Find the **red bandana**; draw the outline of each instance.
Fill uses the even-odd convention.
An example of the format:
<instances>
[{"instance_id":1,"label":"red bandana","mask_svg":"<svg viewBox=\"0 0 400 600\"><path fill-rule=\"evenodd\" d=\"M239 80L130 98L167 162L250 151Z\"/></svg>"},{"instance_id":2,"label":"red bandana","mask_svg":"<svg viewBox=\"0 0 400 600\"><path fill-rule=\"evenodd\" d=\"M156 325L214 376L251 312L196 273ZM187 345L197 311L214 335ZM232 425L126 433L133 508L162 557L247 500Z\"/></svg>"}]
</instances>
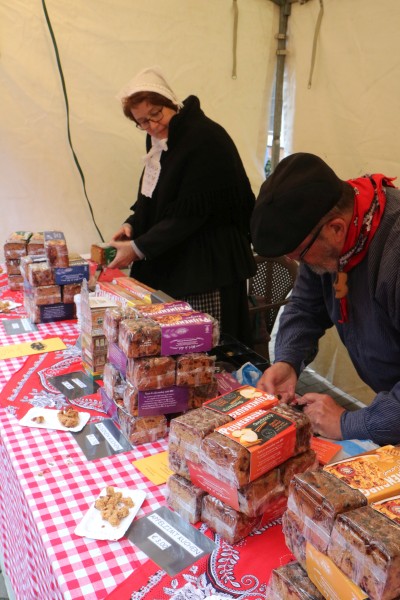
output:
<instances>
[{"instance_id":1,"label":"red bandana","mask_svg":"<svg viewBox=\"0 0 400 600\"><path fill-rule=\"evenodd\" d=\"M383 186L395 187L392 182L395 178L389 178L380 173L347 181L353 188L355 193L353 215L350 223L345 242L339 261L337 279L334 285L336 298L340 299L341 318L338 323L348 322L347 293L347 272L362 261L366 254L370 243L378 227L384 212L386 201L386 194Z\"/></svg>"}]
</instances>

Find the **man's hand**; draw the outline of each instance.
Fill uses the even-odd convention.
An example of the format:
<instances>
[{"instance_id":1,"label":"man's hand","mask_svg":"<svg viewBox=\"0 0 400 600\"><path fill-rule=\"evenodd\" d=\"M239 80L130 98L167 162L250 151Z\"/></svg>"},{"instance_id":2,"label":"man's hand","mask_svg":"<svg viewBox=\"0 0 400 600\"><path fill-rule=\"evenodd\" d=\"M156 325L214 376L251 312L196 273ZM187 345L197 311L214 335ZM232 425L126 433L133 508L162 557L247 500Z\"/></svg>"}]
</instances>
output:
<instances>
[{"instance_id":1,"label":"man's hand","mask_svg":"<svg viewBox=\"0 0 400 600\"><path fill-rule=\"evenodd\" d=\"M132 239L132 228L130 224L126 223L124 223L118 231L112 236L111 241L115 242L116 241L124 241Z\"/></svg>"},{"instance_id":2,"label":"man's hand","mask_svg":"<svg viewBox=\"0 0 400 600\"><path fill-rule=\"evenodd\" d=\"M277 362L266 369L257 384L257 387L268 392L266 393L277 395L282 402L289 403L295 398L295 390L297 382L297 375L294 369L290 364L283 362Z\"/></svg>"},{"instance_id":3,"label":"man's hand","mask_svg":"<svg viewBox=\"0 0 400 600\"><path fill-rule=\"evenodd\" d=\"M117 249L117 253L115 259L106 267L111 269L122 268L128 267L130 264L139 258L136 254L130 241L124 241L120 242L112 242L109 244Z\"/></svg>"},{"instance_id":4,"label":"man's hand","mask_svg":"<svg viewBox=\"0 0 400 600\"><path fill-rule=\"evenodd\" d=\"M342 413L346 410L336 403L330 395L313 393L308 393L296 399L296 404L304 406L304 413L310 418L314 432L328 438L333 439L342 440L342 436L340 422Z\"/></svg>"}]
</instances>

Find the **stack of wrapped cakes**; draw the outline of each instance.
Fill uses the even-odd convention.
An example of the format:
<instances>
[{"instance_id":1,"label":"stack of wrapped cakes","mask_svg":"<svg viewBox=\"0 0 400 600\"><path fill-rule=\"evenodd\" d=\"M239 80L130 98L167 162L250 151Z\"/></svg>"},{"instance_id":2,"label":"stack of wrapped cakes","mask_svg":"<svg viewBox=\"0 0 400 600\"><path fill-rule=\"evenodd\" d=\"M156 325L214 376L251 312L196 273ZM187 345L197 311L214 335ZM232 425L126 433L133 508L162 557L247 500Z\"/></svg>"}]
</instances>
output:
<instances>
[{"instance_id":1,"label":"stack of wrapped cakes","mask_svg":"<svg viewBox=\"0 0 400 600\"><path fill-rule=\"evenodd\" d=\"M117 306L106 310L104 320L104 334L108 343L108 355L103 375L102 399L108 413L118 421L124 433L133 444L149 442L165 436L167 429L166 414L181 413L200 405L218 394L215 373L215 357L206 353L219 343L219 323L208 314L194 311L188 303L177 301L165 303Z\"/></svg>"},{"instance_id":2,"label":"stack of wrapped cakes","mask_svg":"<svg viewBox=\"0 0 400 600\"><path fill-rule=\"evenodd\" d=\"M76 318L74 296L80 292L81 283L89 274L88 264L79 256L69 256L64 233L57 231L46 231L42 233L17 232L18 240L11 235L4 247L5 255L9 257L19 255L19 258L8 259L10 263L8 268L19 269L20 275L9 273L9 283L11 289L22 289L24 293L24 305L29 318L34 323L49 322Z\"/></svg>"},{"instance_id":3,"label":"stack of wrapped cakes","mask_svg":"<svg viewBox=\"0 0 400 600\"><path fill-rule=\"evenodd\" d=\"M311 427L309 420L304 414L286 405L278 405L277 398L251 386L243 386L208 402L198 409L177 417L171 421L169 440L169 466L174 473L167 482L167 500L169 505L189 522L203 521L232 545L253 531L281 516L286 507L289 483L294 473L299 473L316 466L315 452L310 449Z\"/></svg>"},{"instance_id":4,"label":"stack of wrapped cakes","mask_svg":"<svg viewBox=\"0 0 400 600\"><path fill-rule=\"evenodd\" d=\"M304 579L307 575L324 599L349 599L392 600L400 598L400 447L386 446L376 450L325 466L323 470L295 475L290 485L287 510L283 516L283 529L287 545L297 560L296 567L284 573L280 570L275 571L270 584L270 595L272 599L307 599L314 597L300 591L294 592L294 580L289 576L302 571Z\"/></svg>"}]
</instances>

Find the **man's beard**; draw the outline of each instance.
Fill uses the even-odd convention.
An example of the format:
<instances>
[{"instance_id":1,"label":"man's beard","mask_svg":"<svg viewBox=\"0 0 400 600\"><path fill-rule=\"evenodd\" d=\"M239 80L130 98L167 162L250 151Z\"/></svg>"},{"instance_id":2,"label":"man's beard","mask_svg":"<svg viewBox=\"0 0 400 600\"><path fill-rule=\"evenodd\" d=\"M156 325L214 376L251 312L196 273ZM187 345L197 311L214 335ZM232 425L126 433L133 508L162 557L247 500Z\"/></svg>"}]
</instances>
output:
<instances>
[{"instance_id":1,"label":"man's beard","mask_svg":"<svg viewBox=\"0 0 400 600\"><path fill-rule=\"evenodd\" d=\"M314 265L308 264L309 268L317 275L323 275L327 273L335 274L338 270L338 265L340 254L337 250L329 247L330 246L325 246L324 251L324 255L319 265Z\"/></svg>"},{"instance_id":2,"label":"man's beard","mask_svg":"<svg viewBox=\"0 0 400 600\"><path fill-rule=\"evenodd\" d=\"M311 271L312 270L315 274L319 275L323 275L327 273L336 273L337 271L337 266L334 268L330 268L321 266L313 265L308 265Z\"/></svg>"}]
</instances>

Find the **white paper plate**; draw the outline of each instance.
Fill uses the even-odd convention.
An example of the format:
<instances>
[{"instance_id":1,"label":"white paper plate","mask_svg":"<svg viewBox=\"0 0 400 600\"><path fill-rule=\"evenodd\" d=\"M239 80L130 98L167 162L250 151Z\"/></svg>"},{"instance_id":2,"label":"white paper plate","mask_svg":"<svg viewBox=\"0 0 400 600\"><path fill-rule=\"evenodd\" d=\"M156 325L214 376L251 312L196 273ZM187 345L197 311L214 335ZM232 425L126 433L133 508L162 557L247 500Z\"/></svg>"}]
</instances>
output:
<instances>
[{"instance_id":1,"label":"white paper plate","mask_svg":"<svg viewBox=\"0 0 400 600\"><path fill-rule=\"evenodd\" d=\"M1 309L0 307L0 312L4 312L7 313L18 307L22 306L22 304L21 303L17 303L13 301L9 300L5 300L1 301L8 304L8 305L5 309Z\"/></svg>"},{"instance_id":2,"label":"white paper plate","mask_svg":"<svg viewBox=\"0 0 400 600\"><path fill-rule=\"evenodd\" d=\"M90 413L86 412L79 412L79 421L78 425L72 428L65 427L59 420L57 415L59 411L58 409L52 409L36 407L32 407L19 421L20 425L25 426L59 430L63 431L78 432L86 425L90 417ZM40 423L33 421L34 418L40 416L44 416L44 422Z\"/></svg>"},{"instance_id":3,"label":"white paper plate","mask_svg":"<svg viewBox=\"0 0 400 600\"><path fill-rule=\"evenodd\" d=\"M114 487L115 492L121 492L124 497L130 497L134 503L133 507L129 509L129 514L123 518L118 526L113 526L107 521L102 519L100 510L95 508L95 503L93 503L83 518L75 529L75 534L84 537L100 540L107 540L114 541L118 540L123 536L139 510L146 496L146 492L142 490L131 490L127 488L118 488ZM106 495L106 488L100 493L99 497Z\"/></svg>"}]
</instances>

